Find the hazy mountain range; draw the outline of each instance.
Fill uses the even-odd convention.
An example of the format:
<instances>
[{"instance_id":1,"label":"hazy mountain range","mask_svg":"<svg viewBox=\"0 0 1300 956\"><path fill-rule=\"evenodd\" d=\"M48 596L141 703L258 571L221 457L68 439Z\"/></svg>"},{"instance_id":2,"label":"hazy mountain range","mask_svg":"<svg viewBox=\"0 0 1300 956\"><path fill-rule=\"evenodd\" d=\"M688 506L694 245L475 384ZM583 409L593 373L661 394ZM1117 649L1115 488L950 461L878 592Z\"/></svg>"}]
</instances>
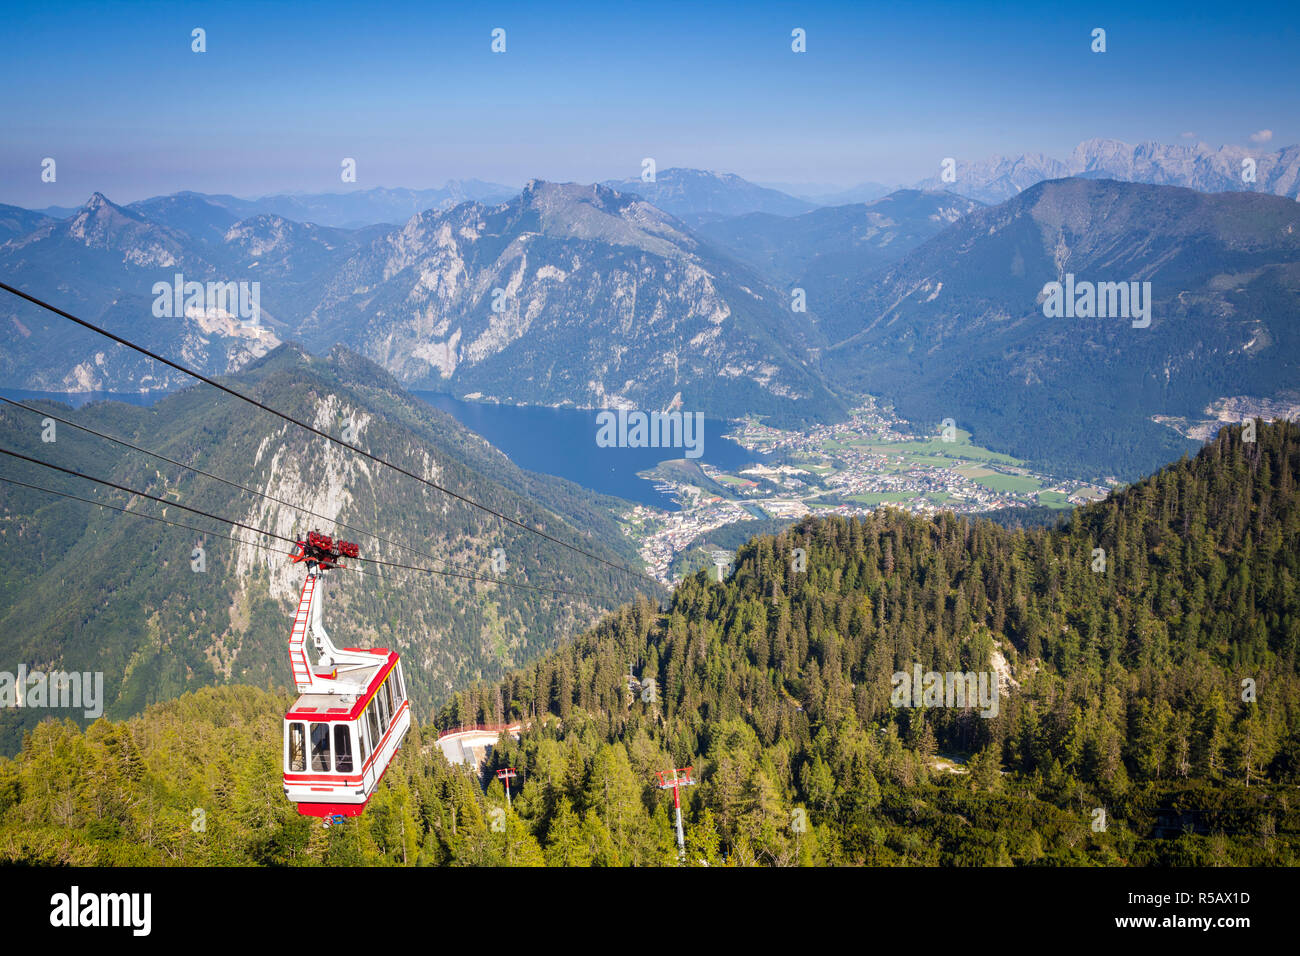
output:
<instances>
[{"instance_id":1,"label":"hazy mountain range","mask_svg":"<svg viewBox=\"0 0 1300 956\"><path fill-rule=\"evenodd\" d=\"M1034 152L974 160L955 157L957 181L945 182L939 172L910 186L921 191L944 190L994 205L1044 180L1075 176L1188 187L1204 192L1253 191L1300 198L1300 144L1272 150L1228 144L1216 148L1204 143L1163 144L1149 140L1135 145L1104 137L1082 141L1067 158L1057 158ZM637 177L605 180L602 184L621 192L633 192L691 225L754 212L791 216L816 208L874 201L902 187L867 180L851 187L815 182L750 182L734 174L676 167L659 171L651 183ZM518 194L518 188L470 179L449 181L440 189L374 188L335 193L277 194L250 200L227 195L185 192L133 202L124 206L160 220L167 205L182 197L192 197L228 211L232 222L263 213L320 225L353 228L380 223L401 225L418 212L447 209L465 200L494 204ZM25 223L14 221L8 211L0 216L0 241L22 232ZM80 207L52 206L24 213L63 219L74 215ZM1247 158L1255 161L1255 182L1243 181L1243 163Z\"/></svg>"},{"instance_id":2,"label":"hazy mountain range","mask_svg":"<svg viewBox=\"0 0 1300 956\"><path fill-rule=\"evenodd\" d=\"M263 213L320 225L355 228L378 223L402 224L414 214L429 209L444 209L465 201L475 200L492 202L504 200L518 191L512 187L471 179L449 181L441 188L418 189L377 187L336 193L275 194L255 199L245 199L223 194L208 194L186 191L166 196L159 196L127 204L124 208L141 212L158 222L165 222L173 207L179 206L181 216L188 201L197 200L227 212L231 223ZM38 212L53 218L68 218L80 208L51 206Z\"/></svg>"},{"instance_id":3,"label":"hazy mountain range","mask_svg":"<svg viewBox=\"0 0 1300 956\"><path fill-rule=\"evenodd\" d=\"M819 206L829 206L871 201L889 194L897 188L874 182L864 182L848 188L824 183L778 183L766 182L759 185L786 193L794 197Z\"/></svg>"},{"instance_id":4,"label":"hazy mountain range","mask_svg":"<svg viewBox=\"0 0 1300 956\"><path fill-rule=\"evenodd\" d=\"M657 173L654 181L648 182L638 179L610 180L601 184L622 193L637 194L658 208L692 225L748 213L759 212L784 216L797 215L811 210L818 204L749 182L733 174L690 169L670 168Z\"/></svg>"},{"instance_id":5,"label":"hazy mountain range","mask_svg":"<svg viewBox=\"0 0 1300 956\"><path fill-rule=\"evenodd\" d=\"M1205 192L1243 191L1267 193L1300 199L1300 144L1272 151L1232 145L1213 148L1204 143L1171 145L1149 142L1133 145L1110 139L1093 139L1080 143L1065 161L1034 152L1010 157L994 157L980 161L956 160L956 181L946 183L939 173L916 184L919 189L944 189L988 203L999 203L1042 181L1073 176L1111 179L1149 184L1182 186ZM1243 161L1251 158L1255 163L1253 184L1243 180Z\"/></svg>"},{"instance_id":6,"label":"hazy mountain range","mask_svg":"<svg viewBox=\"0 0 1300 956\"><path fill-rule=\"evenodd\" d=\"M851 280L886 265L983 204L945 191L902 190L870 202L824 207L789 218L759 211L703 224L695 230L701 236L769 278L804 288L817 288L824 298L826 283Z\"/></svg>"},{"instance_id":7,"label":"hazy mountain range","mask_svg":"<svg viewBox=\"0 0 1300 956\"><path fill-rule=\"evenodd\" d=\"M721 416L759 414L778 424L836 420L864 392L885 396L924 429L952 416L982 442L1055 469L1131 475L1175 457L1191 444L1155 418L1204 419L1209 406L1243 409L1283 400L1296 383L1296 204L1284 198L1240 191L1207 192L1099 179L1101 166L1123 162L1133 176L1171 169L1173 152L1094 143L1079 151L1084 176L1030 184L1033 176L1057 170L1041 158L994 166L1013 199L988 207L956 190L903 190L870 202L818 208L732 176L673 169L621 187L534 182L501 202L471 201L419 212L402 222L346 230L259 211L245 218L220 198L184 193L119 207L99 194L65 220L0 206L0 274L60 305L212 372L231 372L284 341L297 339L318 354L341 342L362 352L406 385L516 404L662 407L680 391L685 407ZM0 385L45 390L149 390L181 383L150 363L66 328L23 302L0 299ZM1088 281L1152 283L1151 327L1132 330L1125 321L1048 319L1039 293L1069 273ZM179 273L188 280L260 283L261 330L210 310L155 318L153 287ZM1258 163L1261 183L1286 190L1289 147ZM1183 171L1208 176L1213 164L1190 162Z\"/></svg>"}]
</instances>

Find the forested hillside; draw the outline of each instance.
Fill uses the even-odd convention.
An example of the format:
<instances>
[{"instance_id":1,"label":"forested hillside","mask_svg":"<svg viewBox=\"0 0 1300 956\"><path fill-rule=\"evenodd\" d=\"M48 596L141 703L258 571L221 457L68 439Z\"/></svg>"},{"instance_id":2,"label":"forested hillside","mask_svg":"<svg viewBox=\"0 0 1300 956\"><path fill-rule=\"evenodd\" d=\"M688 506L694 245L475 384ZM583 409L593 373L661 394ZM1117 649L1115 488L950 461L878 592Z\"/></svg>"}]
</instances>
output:
<instances>
[{"instance_id":1,"label":"forested hillside","mask_svg":"<svg viewBox=\"0 0 1300 956\"><path fill-rule=\"evenodd\" d=\"M1253 444L1227 429L1198 454L1073 515L1064 529L1017 531L943 515L927 521L885 509L864 520L811 520L740 549L732 577L718 585L703 571L680 586L665 614L639 599L562 649L494 684L478 684L456 695L437 721L442 726L520 718L529 723L521 742L502 740L492 765L518 767L523 779L501 831L488 825L504 794L445 764L429 727L414 733L363 818L329 830L297 816L280 792L280 714L288 699L249 688L208 689L159 706L122 725L101 721L86 731L48 721L27 736L17 759L0 762L0 857L44 862L665 864L675 861L669 796L654 788L653 772L692 765L699 783L684 790L688 862L718 864L1296 864L1300 857L1300 695L1295 662L1300 638L1300 426L1262 425ZM918 666L937 671L1001 670L1006 676L995 718L969 710L891 706L891 674ZM628 663L644 686L654 677L655 693L629 693ZM806 572L790 568L796 546L807 551Z\"/></svg>"},{"instance_id":2,"label":"forested hillside","mask_svg":"<svg viewBox=\"0 0 1300 956\"><path fill-rule=\"evenodd\" d=\"M1295 667L1300 634L1300 511L1297 507L1300 427L1261 426L1256 443L1242 443L1240 429L1225 430L1199 454L1077 513L1063 530L1014 531L944 515L928 521L885 510L864 521L811 521L740 550L732 578L718 586L704 572L681 585L665 618L636 607L496 688L460 696L443 718L447 725L493 715L497 699L508 701L505 717L560 718L559 747L629 759L643 788L648 770L694 764L703 782L689 791L688 832L711 834L739 859L789 860L796 847L818 860L888 863L1098 862L1123 863L1295 862L1300 836L1300 688ZM891 676L896 670L981 671L1002 666L1010 672L997 717L985 720L972 711L891 707ZM523 764L538 793L537 831L546 844L560 805L599 809L549 769L548 740L526 743ZM658 681L658 703L628 702L627 662ZM804 808L811 826L798 840L790 827L795 808ZM807 550L807 572L790 571L794 547ZM655 794L644 789L646 821Z\"/></svg>"}]
</instances>

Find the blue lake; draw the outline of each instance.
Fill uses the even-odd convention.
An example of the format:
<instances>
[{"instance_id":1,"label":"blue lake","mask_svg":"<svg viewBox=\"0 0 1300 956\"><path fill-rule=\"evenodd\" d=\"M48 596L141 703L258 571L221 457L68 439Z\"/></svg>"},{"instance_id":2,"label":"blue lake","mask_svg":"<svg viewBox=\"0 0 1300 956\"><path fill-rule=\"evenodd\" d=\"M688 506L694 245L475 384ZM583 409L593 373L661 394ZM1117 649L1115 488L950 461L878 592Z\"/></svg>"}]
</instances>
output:
<instances>
[{"instance_id":1,"label":"blue lake","mask_svg":"<svg viewBox=\"0 0 1300 956\"><path fill-rule=\"evenodd\" d=\"M523 469L562 477L590 490L665 509L679 510L675 500L636 474L667 460L687 457L684 449L599 447L596 442L598 410L500 405L461 401L442 393L412 390L411 395L451 415L459 423L483 437ZM730 422L705 417L701 456L695 460L731 472L766 459L721 436L730 429ZM145 406L155 403L165 393L54 393L0 387L0 395L16 400L50 399L80 407L94 401L110 400Z\"/></svg>"},{"instance_id":2,"label":"blue lake","mask_svg":"<svg viewBox=\"0 0 1300 956\"><path fill-rule=\"evenodd\" d=\"M462 401L441 393L413 390L411 394L451 415L463 425L486 439L523 469L564 477L587 489L670 510L679 510L675 500L636 474L667 460L686 458L684 449L599 447L596 442L599 410L526 406L521 407ZM735 470L765 459L722 436L732 427L729 422L705 417L700 458L692 459L725 470Z\"/></svg>"}]
</instances>

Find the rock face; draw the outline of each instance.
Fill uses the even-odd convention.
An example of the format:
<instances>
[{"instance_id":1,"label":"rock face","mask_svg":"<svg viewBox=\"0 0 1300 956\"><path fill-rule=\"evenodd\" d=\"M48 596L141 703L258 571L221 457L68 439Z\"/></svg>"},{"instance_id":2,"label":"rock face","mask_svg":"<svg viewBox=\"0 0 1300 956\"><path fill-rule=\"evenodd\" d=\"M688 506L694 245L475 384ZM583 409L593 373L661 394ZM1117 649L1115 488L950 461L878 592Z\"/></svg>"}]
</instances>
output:
<instances>
[{"instance_id":1,"label":"rock face","mask_svg":"<svg viewBox=\"0 0 1300 956\"><path fill-rule=\"evenodd\" d=\"M1071 174L1164 185L1179 185L1205 192L1241 191L1263 192L1293 198L1300 198L1300 145L1271 151L1228 145L1214 149L1203 143L1192 145L1170 145L1148 142L1134 146L1114 140L1092 139L1077 146L1069 162ZM1243 180L1243 160L1254 160L1254 183Z\"/></svg>"},{"instance_id":2,"label":"rock face","mask_svg":"<svg viewBox=\"0 0 1300 956\"><path fill-rule=\"evenodd\" d=\"M999 203L1042 181L1073 176L1111 179L1149 184L1182 186L1205 192L1248 191L1300 198L1300 146L1290 146L1274 151L1230 145L1213 148L1205 144L1171 145L1149 142L1133 145L1110 139L1093 139L1080 143L1065 162L1039 154L1027 154L1016 157L995 157L981 161L956 160L956 181L944 182L940 174L921 181L917 188L944 189L988 203ZM1253 160L1253 182L1243 179L1243 161Z\"/></svg>"},{"instance_id":3,"label":"rock face","mask_svg":"<svg viewBox=\"0 0 1300 956\"><path fill-rule=\"evenodd\" d=\"M955 158L955 180L946 181L941 174L920 181L916 188L924 190L943 189L990 204L1000 203L1041 181L1066 177L1072 174L1066 164L1041 154L1034 153L1011 157L993 157L978 162Z\"/></svg>"},{"instance_id":4,"label":"rock face","mask_svg":"<svg viewBox=\"0 0 1300 956\"><path fill-rule=\"evenodd\" d=\"M347 262L298 329L310 347L352 341L410 386L438 386L447 381L461 393L476 392L515 403L662 406L680 391L687 407L718 413L743 410L785 415L792 404L833 410L838 404L801 357L803 326L785 297L737 264L724 262L679 221L639 197L596 186L530 181L518 198L492 208L469 202L449 211L422 213Z\"/></svg>"}]
</instances>

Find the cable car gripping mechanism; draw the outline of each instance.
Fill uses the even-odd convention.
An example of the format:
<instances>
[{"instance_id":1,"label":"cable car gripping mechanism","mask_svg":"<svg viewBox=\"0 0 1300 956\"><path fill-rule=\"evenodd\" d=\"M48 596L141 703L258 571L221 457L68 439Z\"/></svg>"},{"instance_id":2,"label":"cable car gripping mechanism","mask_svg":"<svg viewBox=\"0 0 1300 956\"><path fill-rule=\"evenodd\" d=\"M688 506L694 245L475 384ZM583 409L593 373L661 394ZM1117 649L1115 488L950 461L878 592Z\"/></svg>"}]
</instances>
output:
<instances>
[{"instance_id":1,"label":"cable car gripping mechanism","mask_svg":"<svg viewBox=\"0 0 1300 956\"><path fill-rule=\"evenodd\" d=\"M338 562L341 557L359 557L358 545L312 531L305 540L298 541L291 558L294 563L306 562L307 574L290 638L291 668L299 693L332 694L349 697L358 693L357 683L337 680L339 673L375 666L376 656L366 651L342 650L335 647L321 623L320 577L326 570L347 567ZM318 658L318 665L313 667L307 657L305 645L307 630L312 632L313 642Z\"/></svg>"}]
</instances>

